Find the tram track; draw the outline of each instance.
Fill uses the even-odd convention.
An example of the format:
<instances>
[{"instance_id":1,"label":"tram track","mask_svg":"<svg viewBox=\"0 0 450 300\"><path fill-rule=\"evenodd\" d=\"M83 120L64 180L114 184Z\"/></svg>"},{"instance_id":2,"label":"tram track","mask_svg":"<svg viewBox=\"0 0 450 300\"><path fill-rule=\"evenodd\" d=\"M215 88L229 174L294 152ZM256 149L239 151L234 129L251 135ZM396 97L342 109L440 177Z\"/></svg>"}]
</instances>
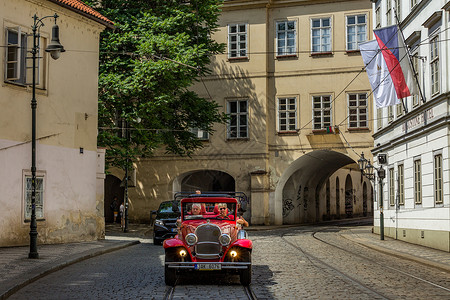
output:
<instances>
[{"instance_id":1,"label":"tram track","mask_svg":"<svg viewBox=\"0 0 450 300\"><path fill-rule=\"evenodd\" d=\"M239 286L243 288L243 295L249 300L257 300L257 298L251 287L252 286L241 286L243 285ZM176 283L174 286L168 286L166 289L165 294L163 299L166 300L171 300L173 299L175 295L175 291L177 287ZM228 292L225 290L230 289L234 291L235 293L238 286L220 286L220 291L222 294ZM195 296L198 296L198 292L197 292ZM244 297L239 297L239 299L240 299ZM189 295L184 295L187 296L191 296Z\"/></svg>"},{"instance_id":2,"label":"tram track","mask_svg":"<svg viewBox=\"0 0 450 300\"><path fill-rule=\"evenodd\" d=\"M357 288L373 298L380 299L390 299L397 298L389 293L391 292L377 290L377 288L370 282L366 282L360 279L354 272L343 271L342 267L332 265L323 258L321 258L319 253L306 249L306 248L288 240L288 233L283 233L280 237L284 242L302 253L309 263L323 272L328 273L332 273L343 280L349 282ZM400 276L405 276L416 282L421 282L441 291L441 293L450 293L450 289L437 283L421 277L420 274L414 275L398 268L387 265L386 263L382 263L373 258L367 256L334 243L319 236L317 236L329 229L328 227L306 233L320 243L347 253L352 259L357 258L383 269L391 273L396 272ZM351 242L356 246L366 249L369 249L357 243ZM393 256L384 253L378 252L381 255ZM319 245L317 249L323 249Z\"/></svg>"},{"instance_id":3,"label":"tram track","mask_svg":"<svg viewBox=\"0 0 450 300\"><path fill-rule=\"evenodd\" d=\"M399 269L388 266L380 263L374 259L369 258L353 251L351 251L342 247L329 242L316 236L317 233L322 232L324 231L322 230L318 230L311 235L317 240L328 245L346 252L354 256L356 256L368 261L381 267L401 274L420 281L446 291L450 293L450 289L437 284L430 281L411 274L403 271ZM365 246L358 244L354 244L356 245L364 247ZM384 254L387 255L389 254Z\"/></svg>"},{"instance_id":4,"label":"tram track","mask_svg":"<svg viewBox=\"0 0 450 300\"><path fill-rule=\"evenodd\" d=\"M323 260L305 250L300 247L289 241L282 235L281 237L284 242L303 253L304 256L308 259L310 263L323 272L328 273L330 270L337 275L346 280L350 282L356 287L372 296L373 296L377 299L391 299L383 294L374 290L370 287L357 279L342 272L338 269L327 263ZM324 266L325 268L320 266L314 262L315 261Z\"/></svg>"}]
</instances>

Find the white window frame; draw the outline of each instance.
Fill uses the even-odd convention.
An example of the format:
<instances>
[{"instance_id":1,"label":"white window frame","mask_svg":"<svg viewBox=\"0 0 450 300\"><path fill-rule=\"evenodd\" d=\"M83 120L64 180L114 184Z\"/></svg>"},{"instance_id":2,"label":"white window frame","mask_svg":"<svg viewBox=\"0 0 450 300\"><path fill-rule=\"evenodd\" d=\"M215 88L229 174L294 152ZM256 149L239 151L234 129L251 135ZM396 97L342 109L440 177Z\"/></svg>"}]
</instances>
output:
<instances>
[{"instance_id":1,"label":"white window frame","mask_svg":"<svg viewBox=\"0 0 450 300\"><path fill-rule=\"evenodd\" d=\"M443 167L442 153L438 153L434 155L434 194L435 204L443 204L443 176L442 165Z\"/></svg>"},{"instance_id":2,"label":"white window frame","mask_svg":"<svg viewBox=\"0 0 450 300\"><path fill-rule=\"evenodd\" d=\"M209 133L207 131L199 129L200 128L192 128L191 131L199 140L209 140Z\"/></svg>"},{"instance_id":3,"label":"white window frame","mask_svg":"<svg viewBox=\"0 0 450 300\"><path fill-rule=\"evenodd\" d=\"M230 120L228 120L227 131L227 139L243 139L249 137L248 114L248 99L237 99L233 100L227 100L227 112L230 116ZM236 110L232 112L232 104L236 102ZM241 104L244 103L245 107L244 112L242 109Z\"/></svg>"},{"instance_id":4,"label":"white window frame","mask_svg":"<svg viewBox=\"0 0 450 300\"><path fill-rule=\"evenodd\" d=\"M381 12L380 5L375 8L375 18L376 24L375 28L381 28Z\"/></svg>"},{"instance_id":5,"label":"white window frame","mask_svg":"<svg viewBox=\"0 0 450 300\"><path fill-rule=\"evenodd\" d=\"M348 128L364 128L364 129L368 128L368 92L362 92L358 93L347 93L348 109ZM352 96L355 96L355 99L351 99ZM356 126L352 125L356 122Z\"/></svg>"},{"instance_id":6,"label":"white window frame","mask_svg":"<svg viewBox=\"0 0 450 300\"><path fill-rule=\"evenodd\" d=\"M421 160L419 159L415 159L414 162L414 201L415 205L421 205L422 203L422 187L421 178L422 174L421 167Z\"/></svg>"},{"instance_id":7,"label":"white window frame","mask_svg":"<svg viewBox=\"0 0 450 300\"><path fill-rule=\"evenodd\" d=\"M332 52L332 18L330 17L324 17L320 18L315 18L311 19L311 53L327 53ZM327 30L329 30L329 43L324 43L323 41L326 36L324 32ZM317 44L314 43L314 35L316 31L319 32L318 39L319 37L319 43ZM320 24L319 27L314 27L314 22L318 20ZM323 24L325 20L328 20L329 24L328 26L323 25ZM319 47L319 49L314 49L315 45ZM323 49L325 48L324 47L328 46L328 48Z\"/></svg>"},{"instance_id":8,"label":"white window frame","mask_svg":"<svg viewBox=\"0 0 450 300\"><path fill-rule=\"evenodd\" d=\"M391 0L386 0L386 22L387 26L392 25L392 4Z\"/></svg>"},{"instance_id":9,"label":"white window frame","mask_svg":"<svg viewBox=\"0 0 450 300\"><path fill-rule=\"evenodd\" d=\"M395 181L394 168L392 167L393 168L389 168L389 202L390 206L394 206L395 204Z\"/></svg>"},{"instance_id":10,"label":"white window frame","mask_svg":"<svg viewBox=\"0 0 450 300\"><path fill-rule=\"evenodd\" d=\"M440 90L440 70L439 61L440 63L439 56L439 36L440 35L436 34L430 38L430 78L431 90L431 94L434 95L438 94Z\"/></svg>"},{"instance_id":11,"label":"white window frame","mask_svg":"<svg viewBox=\"0 0 450 300\"><path fill-rule=\"evenodd\" d=\"M313 118L313 130L322 130L332 125L332 94L326 95L316 95L312 96ZM329 118L329 121L326 121L326 118ZM316 106L315 103L321 104ZM329 99L325 101L327 97ZM318 102L315 101L318 100Z\"/></svg>"},{"instance_id":12,"label":"white window frame","mask_svg":"<svg viewBox=\"0 0 450 300\"><path fill-rule=\"evenodd\" d=\"M298 124L297 120L298 116L297 111L297 97L293 96L289 97L277 97L277 132L292 132L298 130Z\"/></svg>"},{"instance_id":13,"label":"white window frame","mask_svg":"<svg viewBox=\"0 0 450 300\"><path fill-rule=\"evenodd\" d=\"M399 117L403 115L403 105L402 103L398 103L397 105L396 103L396 116Z\"/></svg>"},{"instance_id":14,"label":"white window frame","mask_svg":"<svg viewBox=\"0 0 450 300\"><path fill-rule=\"evenodd\" d=\"M403 20L401 18L401 12L402 14L401 7L401 2L403 1L399 0L394 0L394 8L395 6L397 16L399 21ZM398 22L393 22L396 23Z\"/></svg>"},{"instance_id":15,"label":"white window frame","mask_svg":"<svg viewBox=\"0 0 450 300\"><path fill-rule=\"evenodd\" d=\"M45 187L45 175L41 172L36 172L36 186L35 205L36 219L44 219ZM23 216L25 221L31 221L31 201L32 187L31 183L32 179L32 175L31 172L24 172L23 181L23 204L24 202Z\"/></svg>"},{"instance_id":16,"label":"white window frame","mask_svg":"<svg viewBox=\"0 0 450 300\"><path fill-rule=\"evenodd\" d=\"M403 164L399 164L398 167L398 181L399 199L399 205L402 206L405 204L404 184L404 166Z\"/></svg>"},{"instance_id":17,"label":"white window frame","mask_svg":"<svg viewBox=\"0 0 450 300\"><path fill-rule=\"evenodd\" d=\"M410 1L411 9L413 9L415 7L420 0L419 1L417 0L412 0Z\"/></svg>"},{"instance_id":18,"label":"white window frame","mask_svg":"<svg viewBox=\"0 0 450 300\"><path fill-rule=\"evenodd\" d=\"M376 108L377 118L377 129L381 129L383 126L383 109L379 107Z\"/></svg>"},{"instance_id":19,"label":"white window frame","mask_svg":"<svg viewBox=\"0 0 450 300\"><path fill-rule=\"evenodd\" d=\"M420 83L420 72L419 67L420 69L418 54L417 52L412 55L412 62L417 78L417 79ZM413 107L415 107L419 105L420 103L418 94L412 96L412 103Z\"/></svg>"},{"instance_id":20,"label":"white window frame","mask_svg":"<svg viewBox=\"0 0 450 300\"><path fill-rule=\"evenodd\" d=\"M235 23L233 24L228 24L228 58L248 58L248 23ZM236 47L233 50L233 44ZM234 27L235 31L232 31Z\"/></svg>"},{"instance_id":21,"label":"white window frame","mask_svg":"<svg viewBox=\"0 0 450 300\"><path fill-rule=\"evenodd\" d=\"M32 34L29 34L23 31L20 26L7 26L5 29L5 43L8 47L5 47L4 74L4 81L6 82L24 86L32 84L32 72L33 72L31 47L33 47L33 39ZM45 89L42 78L44 78L44 68L41 68L41 62L43 66L46 61L42 62L46 56L40 56L40 51L41 45L45 47L45 38L39 36L37 39L38 47L36 55L36 87L40 89ZM18 35L18 43L9 43L9 36L12 32ZM11 67L16 70L13 75L9 73L11 69ZM7 54L15 53L13 58Z\"/></svg>"},{"instance_id":22,"label":"white window frame","mask_svg":"<svg viewBox=\"0 0 450 300\"><path fill-rule=\"evenodd\" d=\"M358 14L354 15L350 15L346 16L346 50L349 51L356 51L360 49L358 47L360 43L367 41L367 14ZM355 40L352 42L349 41L349 34L350 36L349 30L350 28L354 28L355 32L350 35L355 36ZM360 32L358 31L362 26L364 29L364 38L360 39ZM355 18L355 24L349 24L349 18ZM360 16L364 16L364 23L359 23L359 17L362 17ZM351 48L348 44L352 44Z\"/></svg>"},{"instance_id":23,"label":"white window frame","mask_svg":"<svg viewBox=\"0 0 450 300\"><path fill-rule=\"evenodd\" d=\"M388 121L389 123L393 122L394 118L394 112L393 105L389 105L391 106L388 106Z\"/></svg>"},{"instance_id":24,"label":"white window frame","mask_svg":"<svg viewBox=\"0 0 450 300\"><path fill-rule=\"evenodd\" d=\"M283 20L281 21L276 21L276 56L288 56L297 55L297 20ZM284 24L284 29L280 29L280 25ZM293 45L288 45L291 40L293 40ZM279 45L282 41L284 45L280 47Z\"/></svg>"}]
</instances>

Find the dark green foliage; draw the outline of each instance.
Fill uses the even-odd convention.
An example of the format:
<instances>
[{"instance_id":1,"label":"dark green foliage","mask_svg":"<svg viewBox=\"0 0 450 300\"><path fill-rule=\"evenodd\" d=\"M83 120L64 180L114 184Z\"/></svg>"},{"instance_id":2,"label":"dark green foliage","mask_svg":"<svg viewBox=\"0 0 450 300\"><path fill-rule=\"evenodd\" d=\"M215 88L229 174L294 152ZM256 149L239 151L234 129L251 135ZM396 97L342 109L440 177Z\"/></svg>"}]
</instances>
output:
<instances>
[{"instance_id":1,"label":"dark green foliage","mask_svg":"<svg viewBox=\"0 0 450 300\"><path fill-rule=\"evenodd\" d=\"M168 152L183 155L188 155L201 146L201 142L190 132L190 128L199 128L211 133L213 124L226 121L226 115L219 112L219 106L211 99L205 99L188 89L202 76L208 74L207 68L212 55L223 52L225 46L210 39L211 34L216 30L220 10L221 0L174 1L166 0L148 1L140 0L83 0L115 23L116 30L106 30L101 34L99 88L99 126L98 145L107 148L107 165L124 168L127 154L132 160L144 156L151 156L155 148L164 147ZM128 140L124 131L118 129L117 119L122 119L124 126L130 128Z\"/></svg>"}]
</instances>

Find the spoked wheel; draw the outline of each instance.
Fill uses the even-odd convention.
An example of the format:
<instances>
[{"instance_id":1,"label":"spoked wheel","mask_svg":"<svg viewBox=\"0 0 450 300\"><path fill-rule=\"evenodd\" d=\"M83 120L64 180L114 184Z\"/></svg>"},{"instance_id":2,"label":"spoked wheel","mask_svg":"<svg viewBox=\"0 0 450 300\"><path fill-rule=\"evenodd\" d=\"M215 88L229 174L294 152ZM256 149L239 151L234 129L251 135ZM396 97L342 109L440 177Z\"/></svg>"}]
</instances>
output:
<instances>
[{"instance_id":1,"label":"spoked wheel","mask_svg":"<svg viewBox=\"0 0 450 300\"><path fill-rule=\"evenodd\" d=\"M240 270L240 283L245 286L246 286L250 285L251 281L252 273L252 267L250 263L247 269ZM241 261L244 262L249 262L251 263L251 252L249 251L245 252L247 253L243 253Z\"/></svg>"}]
</instances>

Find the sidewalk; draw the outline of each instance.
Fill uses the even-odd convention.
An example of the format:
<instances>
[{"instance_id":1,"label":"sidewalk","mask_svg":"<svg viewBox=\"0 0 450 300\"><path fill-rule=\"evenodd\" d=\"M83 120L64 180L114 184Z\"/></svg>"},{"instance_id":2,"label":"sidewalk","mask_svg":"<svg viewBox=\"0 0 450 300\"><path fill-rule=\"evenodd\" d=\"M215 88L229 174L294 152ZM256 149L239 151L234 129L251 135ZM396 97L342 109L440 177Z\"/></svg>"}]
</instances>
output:
<instances>
[{"instance_id":1,"label":"sidewalk","mask_svg":"<svg viewBox=\"0 0 450 300\"><path fill-rule=\"evenodd\" d=\"M106 224L106 239L92 242L50 245L38 245L39 259L28 259L29 247L16 247L0 248L0 296L0 300L4 299L22 287L40 278L69 265L89 258L143 242L151 242L152 231L150 226L145 224L129 224L129 229L127 233L122 232L119 224ZM450 273L450 253L412 244L386 237L382 242L379 236L371 232L372 226L362 226L340 232L342 236L372 249L392 255L426 264ZM299 225L293 226L287 225L283 226L251 226L247 228L251 235L252 231L263 231L280 228L299 227Z\"/></svg>"},{"instance_id":2,"label":"sidewalk","mask_svg":"<svg viewBox=\"0 0 450 300\"><path fill-rule=\"evenodd\" d=\"M405 242L400 240L398 240L385 236L385 240L380 240L380 235L372 233L372 226L363 226L354 228L341 232L342 236L348 239L375 250L381 252L397 257L414 261L437 268L446 272L450 272L450 253L443 251Z\"/></svg>"},{"instance_id":3,"label":"sidewalk","mask_svg":"<svg viewBox=\"0 0 450 300\"><path fill-rule=\"evenodd\" d=\"M121 231L120 224L107 224L105 240L77 243L49 245L38 245L39 259L28 259L29 246L0 248L0 299L5 299L16 291L30 283L53 272L80 261L99 255L110 252L139 243L144 240L151 238L151 234L150 225L141 224L130 224L128 232L124 233Z\"/></svg>"}]
</instances>

